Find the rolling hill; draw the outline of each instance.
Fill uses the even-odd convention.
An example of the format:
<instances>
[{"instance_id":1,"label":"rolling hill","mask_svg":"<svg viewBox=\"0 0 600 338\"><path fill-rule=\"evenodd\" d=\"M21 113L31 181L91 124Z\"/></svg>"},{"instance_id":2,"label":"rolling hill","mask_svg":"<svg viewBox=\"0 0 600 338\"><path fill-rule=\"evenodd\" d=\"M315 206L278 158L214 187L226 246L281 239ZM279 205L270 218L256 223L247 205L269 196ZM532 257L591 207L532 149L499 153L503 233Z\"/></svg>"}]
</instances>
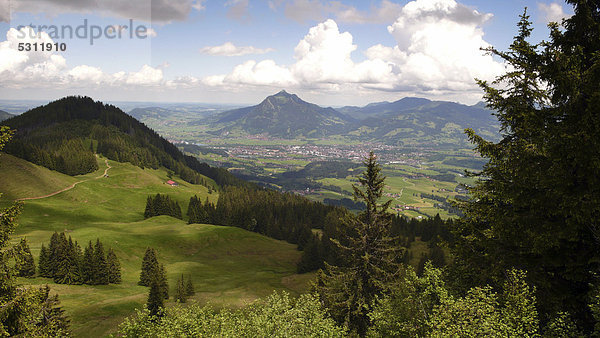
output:
<instances>
[{"instance_id":1,"label":"rolling hill","mask_svg":"<svg viewBox=\"0 0 600 338\"><path fill-rule=\"evenodd\" d=\"M170 178L167 169L141 168L132 164L97 158L98 170L84 175L71 176L47 169L10 155L0 153L0 179L3 183L0 206L8 205L16 198L39 197L80 182L72 188L50 197L26 200L14 240L27 237L36 262L43 242L46 246L53 231L64 232L82 245L97 238L115 251L121 262L123 280L122 284L97 286L81 285L60 285L47 278L19 279L20 283L27 285L49 285L53 293L60 294L61 305L69 317L74 335L82 337L103 336L115 332L119 323L137 308L142 308L147 299L148 289L137 285L143 253L148 245L158 250L160 262L165 264L171 291L181 273L192 277L196 292L192 301L212 304L217 307L236 307L268 294L273 290L286 290L294 294L305 290L308 281L313 275L296 275L296 264L302 253L293 245L234 227L197 224L188 225L185 221L165 216L152 217L144 220L143 213L147 196L158 193L168 194L182 205L184 215L190 197L194 195L215 202L219 194L210 194L205 186L188 183L176 176L172 178L180 183L176 188L163 183ZM102 176L109 165L108 177ZM172 299L166 305L174 304Z\"/></svg>"},{"instance_id":2,"label":"rolling hill","mask_svg":"<svg viewBox=\"0 0 600 338\"><path fill-rule=\"evenodd\" d=\"M6 145L5 152L56 171L71 175L85 174L97 169L94 153L101 154L112 160L131 163L142 168L148 167L156 169L160 167L166 168L181 176L183 180L192 183L202 183L208 176L221 186L230 185L246 185L243 181L236 178L223 169L212 168L193 157L184 155L178 148L136 119L113 106L94 101L88 97L67 97L28 111L2 123L17 131L11 142Z\"/></svg>"},{"instance_id":3,"label":"rolling hill","mask_svg":"<svg viewBox=\"0 0 600 338\"><path fill-rule=\"evenodd\" d=\"M234 130L240 130L252 134L259 134L266 133L274 137L292 138L301 136L312 137L319 137L339 133L345 130L351 119L332 108L324 108L304 101L294 94L290 94L283 90L278 93L268 97L257 105L228 111L217 115L210 119L211 123L225 126L217 132L221 133Z\"/></svg>"}]
</instances>

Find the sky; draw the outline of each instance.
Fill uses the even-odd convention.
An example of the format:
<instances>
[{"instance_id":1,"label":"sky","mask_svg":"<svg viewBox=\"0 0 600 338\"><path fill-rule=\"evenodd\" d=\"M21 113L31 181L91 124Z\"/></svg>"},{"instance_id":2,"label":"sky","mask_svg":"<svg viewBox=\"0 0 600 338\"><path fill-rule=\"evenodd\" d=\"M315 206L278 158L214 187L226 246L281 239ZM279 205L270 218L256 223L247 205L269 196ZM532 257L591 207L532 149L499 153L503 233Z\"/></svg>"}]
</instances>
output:
<instances>
[{"instance_id":1,"label":"sky","mask_svg":"<svg viewBox=\"0 0 600 338\"><path fill-rule=\"evenodd\" d=\"M53 100L69 95L84 95L103 101L191 102L238 104L254 104L283 89L322 106L365 105L372 102L393 101L409 96L474 104L483 98L474 78L491 81L506 70L502 61L483 52L480 48L492 46L505 51L516 34L516 23L526 7L534 28L531 40L536 43L548 37L547 23L558 22L572 14L572 8L562 2L550 1L416 0L412 1L374 0L338 1L296 0L0 0L0 99Z\"/></svg>"}]
</instances>

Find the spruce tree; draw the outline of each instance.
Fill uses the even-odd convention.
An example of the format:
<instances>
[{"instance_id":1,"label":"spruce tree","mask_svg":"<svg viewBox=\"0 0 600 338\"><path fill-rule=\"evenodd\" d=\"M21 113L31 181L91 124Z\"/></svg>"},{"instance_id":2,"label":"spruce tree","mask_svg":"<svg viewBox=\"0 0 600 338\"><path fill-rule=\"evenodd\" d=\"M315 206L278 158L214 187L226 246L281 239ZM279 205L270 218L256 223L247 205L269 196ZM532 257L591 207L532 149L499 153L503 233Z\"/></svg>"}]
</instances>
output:
<instances>
[{"instance_id":1,"label":"spruce tree","mask_svg":"<svg viewBox=\"0 0 600 338\"><path fill-rule=\"evenodd\" d=\"M149 286L153 276L158 276L159 266L155 249L149 247L147 248L143 258L140 276L140 280L138 281L138 285Z\"/></svg>"},{"instance_id":2,"label":"spruce tree","mask_svg":"<svg viewBox=\"0 0 600 338\"><path fill-rule=\"evenodd\" d=\"M183 274L178 278L175 290L175 295L174 297L177 302L184 303L187 301L187 297L185 289L184 279Z\"/></svg>"},{"instance_id":3,"label":"spruce tree","mask_svg":"<svg viewBox=\"0 0 600 338\"><path fill-rule=\"evenodd\" d=\"M49 246L48 251L49 249L49 260L48 264L49 272L49 277L53 278L57 271L58 267L58 262L60 250L59 247L60 246L59 241L60 237L58 233L54 232L51 237Z\"/></svg>"},{"instance_id":4,"label":"spruce tree","mask_svg":"<svg viewBox=\"0 0 600 338\"><path fill-rule=\"evenodd\" d=\"M117 256L111 247L108 252L106 260L107 260L108 270L108 277L109 283L117 284L121 284L121 266Z\"/></svg>"},{"instance_id":5,"label":"spruce tree","mask_svg":"<svg viewBox=\"0 0 600 338\"><path fill-rule=\"evenodd\" d=\"M185 288L185 293L187 297L195 295L195 292L191 276L188 276L187 283L186 281Z\"/></svg>"},{"instance_id":6,"label":"spruce tree","mask_svg":"<svg viewBox=\"0 0 600 338\"><path fill-rule=\"evenodd\" d=\"M527 13L522 14L517 33L508 51L487 50L505 61L508 71L491 83L480 81L488 107L495 111L501 125L502 139L497 142L488 141L471 130L466 131L476 149L488 162L478 177L482 178L470 191L472 198L461 205L466 217L455 225L456 244L454 248L455 261L453 265L454 284L463 290L474 285L491 284L498 287L503 279L505 271L513 267L526 270L528 279L536 288L542 320L547 321L559 311L568 311L587 331L592 329L592 316L585 303L600 270L600 163L600 63L600 3L596 1L568 0L574 7L574 14L561 25L550 24L550 40L537 44L529 42L532 29Z\"/></svg>"},{"instance_id":7,"label":"spruce tree","mask_svg":"<svg viewBox=\"0 0 600 338\"><path fill-rule=\"evenodd\" d=\"M163 293L160 285L160 281L154 276L149 283L150 288L147 303L147 308L149 311L151 316L160 316L162 313L162 309L164 308Z\"/></svg>"},{"instance_id":8,"label":"spruce tree","mask_svg":"<svg viewBox=\"0 0 600 338\"><path fill-rule=\"evenodd\" d=\"M82 282L85 284L93 284L95 279L96 269L97 266L95 262L94 255L94 251L91 240L88 245L84 250L82 261Z\"/></svg>"},{"instance_id":9,"label":"spruce tree","mask_svg":"<svg viewBox=\"0 0 600 338\"><path fill-rule=\"evenodd\" d=\"M158 272L159 284L161 288L164 300L165 299L169 299L169 289L167 277L166 272L166 270L163 264L161 264L159 269Z\"/></svg>"},{"instance_id":10,"label":"spruce tree","mask_svg":"<svg viewBox=\"0 0 600 338\"><path fill-rule=\"evenodd\" d=\"M22 238L16 248L17 254L17 262L15 267L17 271L17 275L21 277L34 277L36 269L33 256L31 253L29 246L25 238Z\"/></svg>"},{"instance_id":11,"label":"spruce tree","mask_svg":"<svg viewBox=\"0 0 600 338\"><path fill-rule=\"evenodd\" d=\"M59 284L77 284L81 283L80 268L80 259L75 245L70 236L67 242L61 245L62 249L59 257L61 257L59 263L57 272L54 277L54 281Z\"/></svg>"},{"instance_id":12,"label":"spruce tree","mask_svg":"<svg viewBox=\"0 0 600 338\"><path fill-rule=\"evenodd\" d=\"M48 249L42 244L38 261L38 272L41 277L52 277L51 273L50 262L50 258Z\"/></svg>"},{"instance_id":13,"label":"spruce tree","mask_svg":"<svg viewBox=\"0 0 600 338\"><path fill-rule=\"evenodd\" d=\"M366 209L356 217L348 215L343 223L346 237L342 241L332 240L344 258L344 265L336 266L326 264L326 271L320 271L315 288L334 319L360 335L365 334L370 322L368 314L377 296L381 296L389 289L392 282L398 277L400 270L399 258L402 252L396 238L391 237L390 230L390 215L386 212L392 200L380 204L379 200L383 195L385 177L380 174L381 169L372 151L363 163L367 168L358 179L362 188L354 186L354 199L366 203Z\"/></svg>"},{"instance_id":14,"label":"spruce tree","mask_svg":"<svg viewBox=\"0 0 600 338\"><path fill-rule=\"evenodd\" d=\"M152 217L156 215L154 208L154 202L151 196L148 196L146 205L144 213L144 218L148 218Z\"/></svg>"},{"instance_id":15,"label":"spruce tree","mask_svg":"<svg viewBox=\"0 0 600 338\"><path fill-rule=\"evenodd\" d=\"M96 272L94 276L94 284L99 285L104 285L109 284L109 271L107 262L102 243L101 243L98 238L96 244L94 248L94 261L96 265Z\"/></svg>"}]
</instances>

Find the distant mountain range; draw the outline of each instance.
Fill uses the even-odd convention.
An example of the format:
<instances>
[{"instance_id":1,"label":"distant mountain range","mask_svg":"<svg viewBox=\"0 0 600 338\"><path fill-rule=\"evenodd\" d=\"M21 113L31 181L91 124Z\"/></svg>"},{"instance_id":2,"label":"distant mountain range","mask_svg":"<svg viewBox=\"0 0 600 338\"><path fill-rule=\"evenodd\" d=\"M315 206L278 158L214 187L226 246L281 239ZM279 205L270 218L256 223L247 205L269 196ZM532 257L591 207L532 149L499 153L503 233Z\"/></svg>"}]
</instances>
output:
<instances>
[{"instance_id":1,"label":"distant mountain range","mask_svg":"<svg viewBox=\"0 0 600 338\"><path fill-rule=\"evenodd\" d=\"M464 132L464 128L472 128L484 137L495 139L498 137L499 124L495 116L481 103L471 106L445 101L432 101L427 99L409 97L393 102L384 102L372 103L362 107L348 106L336 109L330 107L326 108L304 101L294 94L282 91L265 99L258 105L231 110L192 122L191 125L208 125L216 135L226 135L233 131L250 134L267 134L271 136L289 139L298 138L319 138L339 135L355 140L384 142L395 145L425 145L438 146L464 144L468 143Z\"/></svg>"},{"instance_id":2,"label":"distant mountain range","mask_svg":"<svg viewBox=\"0 0 600 338\"><path fill-rule=\"evenodd\" d=\"M3 121L15 116L16 115L13 115L7 112L0 110L0 121Z\"/></svg>"},{"instance_id":3,"label":"distant mountain range","mask_svg":"<svg viewBox=\"0 0 600 338\"><path fill-rule=\"evenodd\" d=\"M317 105L304 101L294 94L290 94L283 90L276 94L268 97L257 105L228 111L209 118L210 124L225 125L219 132L225 132L239 130L252 134L259 134L266 133L272 136L286 138L295 138L300 136L313 137L320 137L343 132L350 121L348 117L332 108L323 108Z\"/></svg>"}]
</instances>

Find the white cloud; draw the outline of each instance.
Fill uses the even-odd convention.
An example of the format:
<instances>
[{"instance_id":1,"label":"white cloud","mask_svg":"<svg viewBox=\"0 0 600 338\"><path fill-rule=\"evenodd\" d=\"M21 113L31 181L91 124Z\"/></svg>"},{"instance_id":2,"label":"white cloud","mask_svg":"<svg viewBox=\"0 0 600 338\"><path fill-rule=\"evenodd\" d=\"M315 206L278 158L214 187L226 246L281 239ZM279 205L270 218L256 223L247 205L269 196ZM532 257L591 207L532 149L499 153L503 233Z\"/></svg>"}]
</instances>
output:
<instances>
[{"instance_id":1,"label":"white cloud","mask_svg":"<svg viewBox=\"0 0 600 338\"><path fill-rule=\"evenodd\" d=\"M40 82L56 77L60 72L66 68L66 60L61 56L48 51L19 51L18 48L19 43L39 44L40 43L53 43L52 39L44 32L37 34L29 27L24 27L19 30L12 28L6 33L6 40L0 43L0 80L5 86L11 84L21 84L32 80Z\"/></svg>"},{"instance_id":2,"label":"white cloud","mask_svg":"<svg viewBox=\"0 0 600 338\"><path fill-rule=\"evenodd\" d=\"M67 88L72 87L81 88L103 86L108 86L120 88L129 88L155 86L159 86L164 83L162 66L155 68L148 65L142 66L138 72L119 72L112 74L104 73L100 68L87 65L79 65L69 69L65 58L53 51L18 51L19 43L55 43L46 32L37 33L30 27L24 27L19 30L12 28L6 33L6 41L0 42L0 80L4 88Z\"/></svg>"},{"instance_id":3,"label":"white cloud","mask_svg":"<svg viewBox=\"0 0 600 338\"><path fill-rule=\"evenodd\" d=\"M201 48L200 52L204 54L224 56L238 56L250 54L264 54L275 50L271 48L262 49L251 46L236 46L231 42L227 42L223 44L218 46L209 46Z\"/></svg>"},{"instance_id":4,"label":"white cloud","mask_svg":"<svg viewBox=\"0 0 600 338\"><path fill-rule=\"evenodd\" d=\"M481 93L473 78L490 80L504 71L504 65L495 61L490 55L485 55L481 48L490 46L483 38L482 24L490 18L492 14L483 14L451 0L418 0L410 2L403 7L393 24L388 27L388 32L398 41L396 46L373 45L364 52L367 60L355 63L351 54L357 50L350 32L340 32L336 22L330 19L311 28L308 33L297 45L294 51L295 63L287 66L277 64L271 60L259 62L247 61L235 67L229 74L212 76L203 79L203 83L210 86L284 86L288 88L324 88L330 91L374 91L407 92L447 96L451 93L472 94Z\"/></svg>"},{"instance_id":5,"label":"white cloud","mask_svg":"<svg viewBox=\"0 0 600 338\"><path fill-rule=\"evenodd\" d=\"M68 13L100 13L108 15L112 15L127 19L130 18L138 20L160 22L181 21L187 19L192 10L203 10L205 0L196 1L190 0L130 0L126 1L118 0L105 0L101 1L83 0L29 0L25 1L5 0L0 0L0 21L9 22L11 13L21 12L52 15Z\"/></svg>"},{"instance_id":6,"label":"white cloud","mask_svg":"<svg viewBox=\"0 0 600 338\"><path fill-rule=\"evenodd\" d=\"M538 8L541 13L543 20L547 23L552 22L556 22L560 23L564 19L570 17L570 15L566 14L562 5L558 3L552 3L548 4L542 3L538 3Z\"/></svg>"}]
</instances>

